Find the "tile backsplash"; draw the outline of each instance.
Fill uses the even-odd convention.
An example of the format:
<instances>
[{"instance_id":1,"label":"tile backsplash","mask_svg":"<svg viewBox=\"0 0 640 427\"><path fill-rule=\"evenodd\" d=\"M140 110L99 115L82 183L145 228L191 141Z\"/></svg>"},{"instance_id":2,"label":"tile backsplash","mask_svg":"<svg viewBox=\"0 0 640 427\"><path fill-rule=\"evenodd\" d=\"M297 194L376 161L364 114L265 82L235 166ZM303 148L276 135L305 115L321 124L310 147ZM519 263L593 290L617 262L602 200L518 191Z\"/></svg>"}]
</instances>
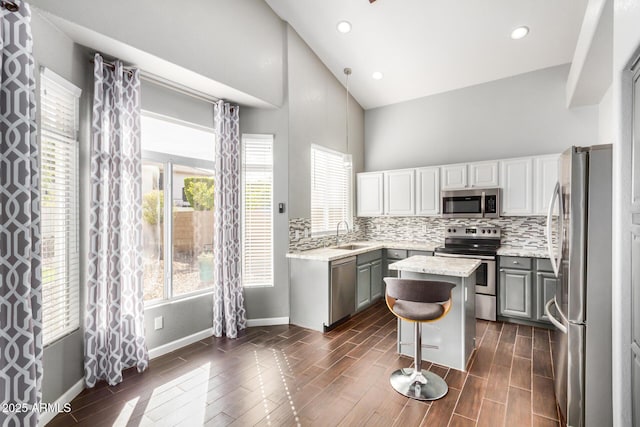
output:
<instances>
[{"instance_id":1,"label":"tile backsplash","mask_svg":"<svg viewBox=\"0 0 640 427\"><path fill-rule=\"evenodd\" d=\"M541 248L545 245L546 218L538 216L526 217L502 217L494 219L455 219L435 217L372 217L354 218L354 229L341 242L362 240L429 242L444 243L444 231L447 227L490 226L496 226L501 228L502 236L502 244L511 246ZM304 218L289 219L289 247L290 251L306 250L335 244L335 234L316 237L305 237L304 229L310 230L310 219Z\"/></svg>"}]
</instances>

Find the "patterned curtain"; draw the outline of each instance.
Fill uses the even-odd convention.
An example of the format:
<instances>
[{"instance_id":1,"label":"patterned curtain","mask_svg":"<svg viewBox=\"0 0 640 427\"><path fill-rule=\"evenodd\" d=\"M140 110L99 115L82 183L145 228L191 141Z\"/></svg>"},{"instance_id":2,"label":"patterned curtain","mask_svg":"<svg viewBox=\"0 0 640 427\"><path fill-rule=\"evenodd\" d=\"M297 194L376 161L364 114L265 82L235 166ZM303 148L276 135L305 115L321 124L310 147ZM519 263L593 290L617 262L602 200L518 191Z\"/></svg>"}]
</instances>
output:
<instances>
[{"instance_id":1,"label":"patterned curtain","mask_svg":"<svg viewBox=\"0 0 640 427\"><path fill-rule=\"evenodd\" d=\"M218 337L225 335L230 338L236 338L239 330L246 328L246 318L241 273L240 231L241 161L239 130L239 108L219 100L214 106L214 124L216 139L214 211L215 218L214 231L214 254L215 258L214 279L214 335Z\"/></svg>"},{"instance_id":2,"label":"patterned curtain","mask_svg":"<svg viewBox=\"0 0 640 427\"><path fill-rule=\"evenodd\" d=\"M21 1L14 1L20 10L12 12L0 6L0 402L0 426L37 426L38 413L28 410L41 400L42 359L42 334L40 232L39 148L36 138L34 60L32 56L32 41L29 6ZM29 412L15 411L16 406Z\"/></svg>"},{"instance_id":3,"label":"patterned curtain","mask_svg":"<svg viewBox=\"0 0 640 427\"><path fill-rule=\"evenodd\" d=\"M85 322L85 383L92 388L98 380L106 380L110 386L122 382L122 370L135 366L140 373L148 367L148 354L145 342L143 321L142 256L142 203L140 116L140 85L139 70L126 71L118 60L112 68L104 64L101 56L96 54L94 60L94 87L90 175L91 195L90 220L90 245Z\"/></svg>"}]
</instances>

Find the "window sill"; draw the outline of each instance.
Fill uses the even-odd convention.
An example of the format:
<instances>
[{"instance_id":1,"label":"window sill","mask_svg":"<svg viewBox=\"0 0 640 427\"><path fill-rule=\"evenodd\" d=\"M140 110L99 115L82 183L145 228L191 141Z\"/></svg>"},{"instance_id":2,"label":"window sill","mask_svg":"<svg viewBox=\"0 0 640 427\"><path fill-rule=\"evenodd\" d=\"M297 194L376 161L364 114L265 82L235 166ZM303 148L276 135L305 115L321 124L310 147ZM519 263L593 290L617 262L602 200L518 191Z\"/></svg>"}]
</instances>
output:
<instances>
[{"instance_id":1,"label":"window sill","mask_svg":"<svg viewBox=\"0 0 640 427\"><path fill-rule=\"evenodd\" d=\"M144 310L157 308L163 306L181 302L191 299L193 299L208 295L213 296L213 288L195 292L179 296L173 297L169 299L156 300L145 302L144 306Z\"/></svg>"}]
</instances>

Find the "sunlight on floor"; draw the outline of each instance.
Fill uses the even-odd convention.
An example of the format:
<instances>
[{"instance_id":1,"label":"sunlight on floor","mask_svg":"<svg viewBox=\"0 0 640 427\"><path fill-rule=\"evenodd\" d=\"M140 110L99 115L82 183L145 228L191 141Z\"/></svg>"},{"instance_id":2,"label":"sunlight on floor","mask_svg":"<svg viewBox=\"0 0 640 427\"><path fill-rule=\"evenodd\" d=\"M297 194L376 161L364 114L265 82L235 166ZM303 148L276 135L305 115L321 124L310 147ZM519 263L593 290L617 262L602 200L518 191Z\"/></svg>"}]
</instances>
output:
<instances>
[{"instance_id":1,"label":"sunlight on floor","mask_svg":"<svg viewBox=\"0 0 640 427\"><path fill-rule=\"evenodd\" d=\"M287 385L284 373L275 349L272 349L273 354L277 364L279 371L281 380L284 386L286 393L291 409L293 415L297 426L299 427L301 426L297 411L294 403L293 402L291 394ZM287 366L288 370L291 371L291 368L286 353L282 352L283 357Z\"/></svg>"},{"instance_id":2,"label":"sunlight on floor","mask_svg":"<svg viewBox=\"0 0 640 427\"><path fill-rule=\"evenodd\" d=\"M137 402L141 398L137 397L126 402L120 413L116 419L113 423L114 426L125 426L128 422L132 414L136 407Z\"/></svg>"},{"instance_id":3,"label":"sunlight on floor","mask_svg":"<svg viewBox=\"0 0 640 427\"><path fill-rule=\"evenodd\" d=\"M148 400L140 400L140 396L128 401L113 424L115 426L123 426L127 425L132 415L135 417L144 412L140 425L155 424L161 421L163 424L172 425L188 422L189 425L202 425L206 421L207 395L211 363L206 363L182 375L172 379L155 388ZM177 411L167 411L165 406L170 401L174 403L178 401L184 401L184 405Z\"/></svg>"}]
</instances>

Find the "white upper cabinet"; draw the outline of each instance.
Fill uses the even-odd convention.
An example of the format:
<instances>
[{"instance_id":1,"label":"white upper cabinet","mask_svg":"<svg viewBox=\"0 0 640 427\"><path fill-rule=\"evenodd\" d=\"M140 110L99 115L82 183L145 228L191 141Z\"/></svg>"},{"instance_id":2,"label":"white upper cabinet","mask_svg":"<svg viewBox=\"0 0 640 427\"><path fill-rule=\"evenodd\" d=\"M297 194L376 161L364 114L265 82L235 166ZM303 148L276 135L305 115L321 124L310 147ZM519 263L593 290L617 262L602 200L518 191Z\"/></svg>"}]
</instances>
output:
<instances>
[{"instance_id":1,"label":"white upper cabinet","mask_svg":"<svg viewBox=\"0 0 640 427\"><path fill-rule=\"evenodd\" d=\"M510 159L501 161L500 185L502 189L502 214L507 216L514 215L531 215L533 211L533 158L529 157L528 158Z\"/></svg>"},{"instance_id":2,"label":"white upper cabinet","mask_svg":"<svg viewBox=\"0 0 640 427\"><path fill-rule=\"evenodd\" d=\"M558 179L558 165L560 155L556 154L552 155L535 157L534 161L534 215L546 215L548 210L549 202Z\"/></svg>"},{"instance_id":3,"label":"white upper cabinet","mask_svg":"<svg viewBox=\"0 0 640 427\"><path fill-rule=\"evenodd\" d=\"M357 216L378 216L383 214L383 172L373 172L371 173L361 173L357 174Z\"/></svg>"},{"instance_id":4,"label":"white upper cabinet","mask_svg":"<svg viewBox=\"0 0 640 427\"><path fill-rule=\"evenodd\" d=\"M442 177L442 183L441 190L463 189L467 187L467 164L458 164L454 165L447 165L441 167Z\"/></svg>"},{"instance_id":5,"label":"white upper cabinet","mask_svg":"<svg viewBox=\"0 0 640 427\"><path fill-rule=\"evenodd\" d=\"M389 215L401 216L410 215L415 215L415 169L408 169L406 170L399 170L384 172L384 214Z\"/></svg>"},{"instance_id":6,"label":"white upper cabinet","mask_svg":"<svg viewBox=\"0 0 640 427\"><path fill-rule=\"evenodd\" d=\"M416 215L436 215L440 213L440 167L426 167L416 169Z\"/></svg>"},{"instance_id":7,"label":"white upper cabinet","mask_svg":"<svg viewBox=\"0 0 640 427\"><path fill-rule=\"evenodd\" d=\"M468 165L469 179L469 187L497 187L499 184L499 162L495 161L485 162L471 163Z\"/></svg>"}]
</instances>

